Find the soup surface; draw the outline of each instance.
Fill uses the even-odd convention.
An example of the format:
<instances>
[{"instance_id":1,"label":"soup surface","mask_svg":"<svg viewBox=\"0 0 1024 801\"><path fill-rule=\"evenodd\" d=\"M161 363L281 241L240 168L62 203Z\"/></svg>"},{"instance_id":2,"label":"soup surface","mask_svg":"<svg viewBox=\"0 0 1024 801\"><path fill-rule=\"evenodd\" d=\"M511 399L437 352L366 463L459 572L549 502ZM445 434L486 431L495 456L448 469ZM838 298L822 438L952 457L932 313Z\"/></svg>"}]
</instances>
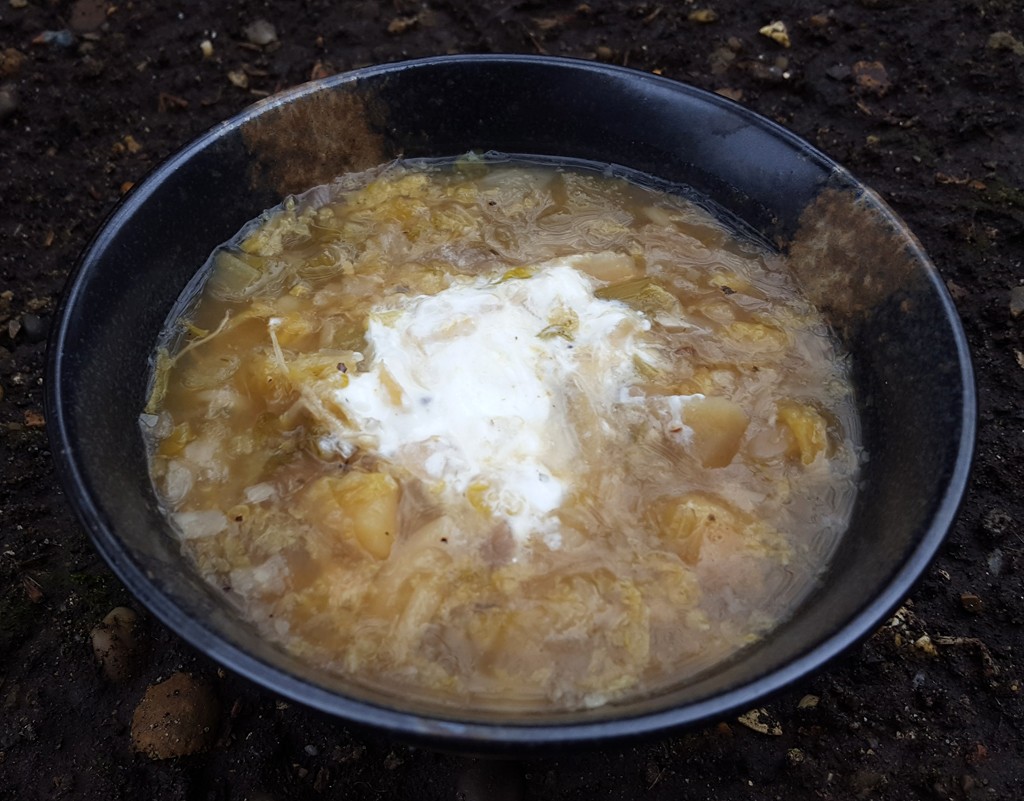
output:
<instances>
[{"instance_id":1,"label":"soup surface","mask_svg":"<svg viewBox=\"0 0 1024 801\"><path fill-rule=\"evenodd\" d=\"M142 419L155 485L182 546L199 571L281 646L318 665L373 686L439 702L483 708L586 708L687 680L765 635L813 587L848 520L857 468L856 425L846 367L820 314L800 297L780 257L729 229L696 203L609 174L513 161L468 158L451 163L396 163L318 188L263 215L215 253L157 348L151 399Z\"/></svg>"}]
</instances>

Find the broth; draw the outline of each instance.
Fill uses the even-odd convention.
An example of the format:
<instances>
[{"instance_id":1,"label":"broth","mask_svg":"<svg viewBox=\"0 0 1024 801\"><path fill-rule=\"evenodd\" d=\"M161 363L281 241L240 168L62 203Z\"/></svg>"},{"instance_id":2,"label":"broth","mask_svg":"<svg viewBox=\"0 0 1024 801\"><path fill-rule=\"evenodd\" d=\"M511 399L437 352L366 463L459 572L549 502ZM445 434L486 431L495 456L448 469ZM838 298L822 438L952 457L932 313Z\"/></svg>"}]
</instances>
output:
<instances>
[{"instance_id":1,"label":"broth","mask_svg":"<svg viewBox=\"0 0 1024 801\"><path fill-rule=\"evenodd\" d=\"M151 399L142 419L155 486L183 549L199 571L284 649L362 683L437 702L481 708L543 709L592 707L688 680L768 633L814 587L849 519L857 470L857 427L846 363L820 314L800 296L779 255L724 225L702 206L637 179L576 167L471 157L449 162L398 162L318 188L263 215L215 252L166 330L156 354Z\"/></svg>"}]
</instances>

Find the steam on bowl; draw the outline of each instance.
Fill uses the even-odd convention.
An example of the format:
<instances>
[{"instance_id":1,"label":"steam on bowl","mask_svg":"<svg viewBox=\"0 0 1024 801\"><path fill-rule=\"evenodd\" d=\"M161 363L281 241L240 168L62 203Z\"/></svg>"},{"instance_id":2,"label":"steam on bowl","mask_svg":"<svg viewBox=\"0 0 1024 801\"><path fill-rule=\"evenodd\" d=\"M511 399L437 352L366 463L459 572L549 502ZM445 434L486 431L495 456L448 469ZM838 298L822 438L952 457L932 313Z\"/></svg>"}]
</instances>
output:
<instances>
[{"instance_id":1,"label":"steam on bowl","mask_svg":"<svg viewBox=\"0 0 1024 801\"><path fill-rule=\"evenodd\" d=\"M517 750L641 735L718 718L804 676L868 634L904 597L936 551L953 520L967 481L976 423L973 379L963 332L940 278L911 234L883 202L835 163L781 127L715 95L644 73L565 59L502 56L436 58L359 70L267 99L198 139L155 170L117 208L86 250L67 289L50 345L47 399L53 450L68 496L104 558L124 583L160 620L210 657L275 692L338 716L440 746L475 750ZM146 404L152 348L173 305L214 248L284 196L393 159L448 156L487 150L617 164L691 189L783 251L806 294L824 312L850 358L865 453L850 526L821 584L772 635L698 679L647 697L587 710L499 714L396 697L315 668L268 642L209 586L183 558L153 491L137 417Z\"/></svg>"}]
</instances>

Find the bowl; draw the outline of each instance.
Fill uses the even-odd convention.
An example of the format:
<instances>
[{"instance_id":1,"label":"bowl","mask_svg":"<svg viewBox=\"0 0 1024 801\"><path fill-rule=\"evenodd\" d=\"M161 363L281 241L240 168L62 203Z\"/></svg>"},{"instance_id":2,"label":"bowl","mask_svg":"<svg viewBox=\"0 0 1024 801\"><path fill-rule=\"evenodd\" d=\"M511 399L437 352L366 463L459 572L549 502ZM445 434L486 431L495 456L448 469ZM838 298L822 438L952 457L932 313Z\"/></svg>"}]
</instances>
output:
<instances>
[{"instance_id":1,"label":"bowl","mask_svg":"<svg viewBox=\"0 0 1024 801\"><path fill-rule=\"evenodd\" d=\"M479 752L543 751L554 745L589 745L718 719L802 678L869 634L908 593L939 547L954 518L967 482L977 419L973 379L964 333L940 277L911 233L886 204L836 163L782 127L728 100L654 75L588 62L543 57L469 56L432 58L365 69L306 85L262 101L197 139L152 172L115 209L85 251L66 290L50 343L46 401L53 454L70 503L110 567L145 607L198 650L271 691L338 717L442 748ZM456 156L474 149L619 164L691 188L786 253L807 294L820 306L849 353L866 457L850 525L820 586L769 636L717 669L655 695L588 710L498 714L409 700L359 686L304 664L267 641L234 613L183 559L156 502L137 420L146 400L151 350L176 299L215 246L284 196L397 157Z\"/></svg>"}]
</instances>

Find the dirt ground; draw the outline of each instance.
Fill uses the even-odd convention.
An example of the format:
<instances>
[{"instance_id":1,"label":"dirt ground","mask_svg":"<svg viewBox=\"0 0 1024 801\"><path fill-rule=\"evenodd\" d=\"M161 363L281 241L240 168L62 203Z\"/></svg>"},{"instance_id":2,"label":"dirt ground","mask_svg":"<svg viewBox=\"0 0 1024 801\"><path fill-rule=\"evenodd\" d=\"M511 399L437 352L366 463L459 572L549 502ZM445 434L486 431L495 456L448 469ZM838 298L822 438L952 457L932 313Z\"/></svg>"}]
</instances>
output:
<instances>
[{"instance_id":1,"label":"dirt ground","mask_svg":"<svg viewBox=\"0 0 1024 801\"><path fill-rule=\"evenodd\" d=\"M143 3L126 0L1 0L0 25L0 799L454 799L473 788L465 759L407 747L290 704L219 669L140 610L136 670L121 684L106 680L93 655L89 632L113 607L135 603L106 568L71 515L53 476L42 405L45 338L62 285L91 234L130 185L194 136L271 92L352 67L440 53L519 52L595 58L665 75L721 92L788 126L845 165L883 195L914 229L942 273L964 322L978 373L980 432L972 487L948 542L894 623L821 673L765 703L777 728L760 733L733 719L645 744L550 758L505 770L504 789L518 785L529 799L1018 799L1024 797L1024 707L1021 696L1024 641L1024 11L1018 0L862 0L858 2L710 0L659 2L501 0L203 2ZM212 746L204 753L159 761L133 751L130 724L145 689L180 670L205 683L219 703ZM789 48L758 32L774 19L786 23Z\"/></svg>"}]
</instances>

